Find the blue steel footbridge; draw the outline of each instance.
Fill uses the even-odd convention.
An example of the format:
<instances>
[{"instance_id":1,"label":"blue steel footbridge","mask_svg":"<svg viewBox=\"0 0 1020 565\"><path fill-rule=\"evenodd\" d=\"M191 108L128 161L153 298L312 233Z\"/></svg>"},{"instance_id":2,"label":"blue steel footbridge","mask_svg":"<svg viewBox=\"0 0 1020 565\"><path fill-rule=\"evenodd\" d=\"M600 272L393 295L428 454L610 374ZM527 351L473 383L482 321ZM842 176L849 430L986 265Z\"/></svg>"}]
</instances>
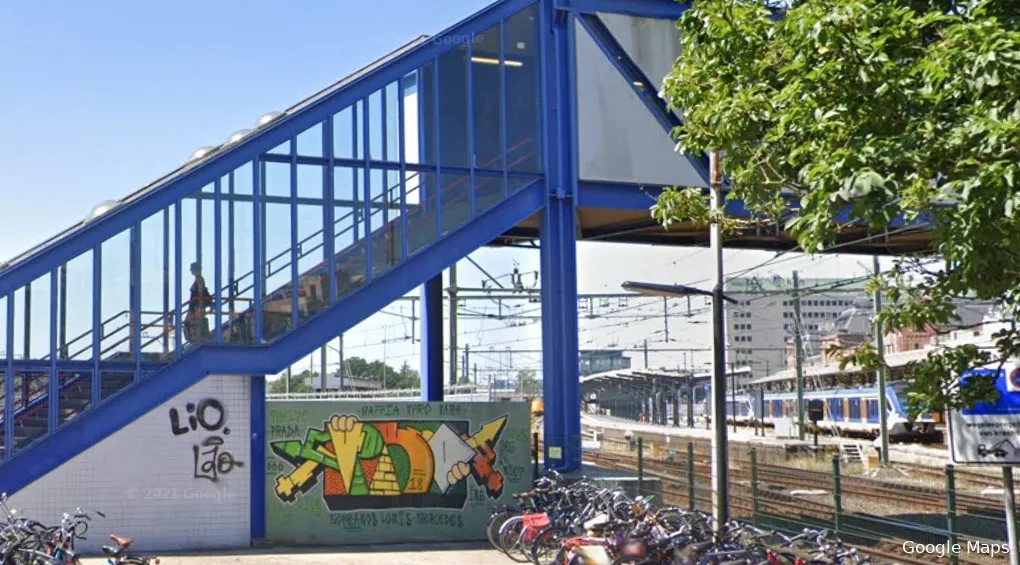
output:
<instances>
[{"instance_id":1,"label":"blue steel footbridge","mask_svg":"<svg viewBox=\"0 0 1020 565\"><path fill-rule=\"evenodd\" d=\"M278 372L417 287L423 291L423 397L442 400L442 271L481 246L537 241L541 253L546 462L567 469L578 468L581 456L576 257L577 240L693 245L707 244L707 231L683 224L665 231L648 217L657 186L707 186L707 158L675 154L667 132L679 122L656 95L657 84L679 52L673 22L687 6L664 0L501 0L434 36L422 36L285 111L266 114L219 145L199 149L178 169L125 198L98 206L86 219L0 266L0 488L14 493L212 373L251 377L253 430L264 429L265 377ZM924 229L904 227L873 235L864 226L847 232L848 251L885 253L924 248ZM727 240L729 246L779 250L795 246L788 233L752 230ZM261 437L252 438L253 460L265 455ZM265 494L253 470L253 505ZM730 214L745 214L739 202L730 202Z\"/></svg>"}]
</instances>

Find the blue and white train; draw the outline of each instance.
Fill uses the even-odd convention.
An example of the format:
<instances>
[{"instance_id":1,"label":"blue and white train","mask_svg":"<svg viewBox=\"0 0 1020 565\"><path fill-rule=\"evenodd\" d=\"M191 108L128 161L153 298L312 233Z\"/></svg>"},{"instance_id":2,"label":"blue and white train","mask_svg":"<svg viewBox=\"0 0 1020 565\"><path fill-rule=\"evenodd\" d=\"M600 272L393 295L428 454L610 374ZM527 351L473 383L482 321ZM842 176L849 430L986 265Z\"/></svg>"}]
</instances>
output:
<instances>
[{"instance_id":1,"label":"blue and white train","mask_svg":"<svg viewBox=\"0 0 1020 565\"><path fill-rule=\"evenodd\" d=\"M809 401L819 399L824 401L824 418L817 423L821 429L843 433L863 434L877 437L879 433L879 396L877 387L862 387L858 388L836 388L804 391L805 420ZM735 399L727 398L727 419L732 421L735 415L737 423L750 423L760 418L766 424L774 424L778 421L796 418L796 402L797 396L795 392L764 391L760 392L738 392ZM908 437L927 434L934 432L936 423L930 415L923 415L911 423L907 418L906 382L897 382L887 386L883 396L887 406L887 420L890 437ZM706 386L696 392L695 400L700 403L704 414L711 414L710 386Z\"/></svg>"}]
</instances>

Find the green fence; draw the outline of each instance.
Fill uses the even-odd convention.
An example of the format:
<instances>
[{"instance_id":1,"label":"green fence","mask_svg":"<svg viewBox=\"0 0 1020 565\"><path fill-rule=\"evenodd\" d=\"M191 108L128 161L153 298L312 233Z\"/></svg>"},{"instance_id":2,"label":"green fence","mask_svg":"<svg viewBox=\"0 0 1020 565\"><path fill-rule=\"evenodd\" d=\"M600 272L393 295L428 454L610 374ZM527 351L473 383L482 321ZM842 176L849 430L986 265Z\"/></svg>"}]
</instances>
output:
<instances>
[{"instance_id":1,"label":"green fence","mask_svg":"<svg viewBox=\"0 0 1020 565\"><path fill-rule=\"evenodd\" d=\"M267 408L267 533L267 542L283 544L366 544L382 542L485 540L485 525L494 505L511 503L513 494L528 490L533 477L530 418L527 403L474 403L344 402L317 400L313 401L269 401Z\"/></svg>"},{"instance_id":2,"label":"green fence","mask_svg":"<svg viewBox=\"0 0 1020 565\"><path fill-rule=\"evenodd\" d=\"M1002 551L1008 539L1002 491L982 494L982 488L993 488L996 478L963 471L967 488L958 486L960 472L951 466L944 467L944 481L929 476L923 481L876 479L863 472L859 464L849 467L837 456L789 458L769 453L766 463L755 448L730 451L728 499L731 517L752 522L760 527L796 532L804 528L830 529L848 543L893 554L911 544L957 544L960 552L941 559L924 552L914 558L929 562L976 564L1005 562ZM694 442L664 450L647 446L641 437L615 447L619 455L612 456L613 448L604 444L598 453L589 453L590 462L633 472L640 486L653 477L664 485L665 504L711 512L711 452L696 452Z\"/></svg>"}]
</instances>

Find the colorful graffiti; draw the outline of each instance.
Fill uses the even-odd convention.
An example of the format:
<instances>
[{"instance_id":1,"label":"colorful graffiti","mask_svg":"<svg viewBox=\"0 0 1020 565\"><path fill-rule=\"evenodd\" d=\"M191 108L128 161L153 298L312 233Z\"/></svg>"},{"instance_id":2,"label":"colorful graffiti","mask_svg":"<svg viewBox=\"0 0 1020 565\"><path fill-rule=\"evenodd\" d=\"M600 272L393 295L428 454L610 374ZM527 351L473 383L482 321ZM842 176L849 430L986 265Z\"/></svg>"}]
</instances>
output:
<instances>
[{"instance_id":1,"label":"colorful graffiti","mask_svg":"<svg viewBox=\"0 0 1020 565\"><path fill-rule=\"evenodd\" d=\"M294 467L290 473L276 475L274 493L283 503L292 503L321 480L324 500L330 511L393 508L463 508L467 498L466 480L470 477L493 499L500 498L504 487L504 476L496 468L497 444L507 424L507 415L493 419L472 432L468 420L400 420L364 421L353 415L335 414L324 422L321 429L309 428L304 440L294 439L269 442L273 453Z\"/></svg>"}]
</instances>

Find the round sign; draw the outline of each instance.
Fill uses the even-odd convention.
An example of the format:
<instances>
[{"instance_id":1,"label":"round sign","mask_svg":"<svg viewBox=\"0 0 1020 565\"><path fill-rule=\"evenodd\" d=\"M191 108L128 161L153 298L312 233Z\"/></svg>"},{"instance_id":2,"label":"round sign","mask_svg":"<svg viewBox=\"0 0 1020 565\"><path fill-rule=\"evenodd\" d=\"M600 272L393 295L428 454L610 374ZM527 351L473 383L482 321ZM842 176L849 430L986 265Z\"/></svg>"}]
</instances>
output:
<instances>
[{"instance_id":1,"label":"round sign","mask_svg":"<svg viewBox=\"0 0 1020 565\"><path fill-rule=\"evenodd\" d=\"M1010 386L1009 388L1016 389L1020 389L1020 367L1016 367L1009 373L1008 377Z\"/></svg>"}]
</instances>

